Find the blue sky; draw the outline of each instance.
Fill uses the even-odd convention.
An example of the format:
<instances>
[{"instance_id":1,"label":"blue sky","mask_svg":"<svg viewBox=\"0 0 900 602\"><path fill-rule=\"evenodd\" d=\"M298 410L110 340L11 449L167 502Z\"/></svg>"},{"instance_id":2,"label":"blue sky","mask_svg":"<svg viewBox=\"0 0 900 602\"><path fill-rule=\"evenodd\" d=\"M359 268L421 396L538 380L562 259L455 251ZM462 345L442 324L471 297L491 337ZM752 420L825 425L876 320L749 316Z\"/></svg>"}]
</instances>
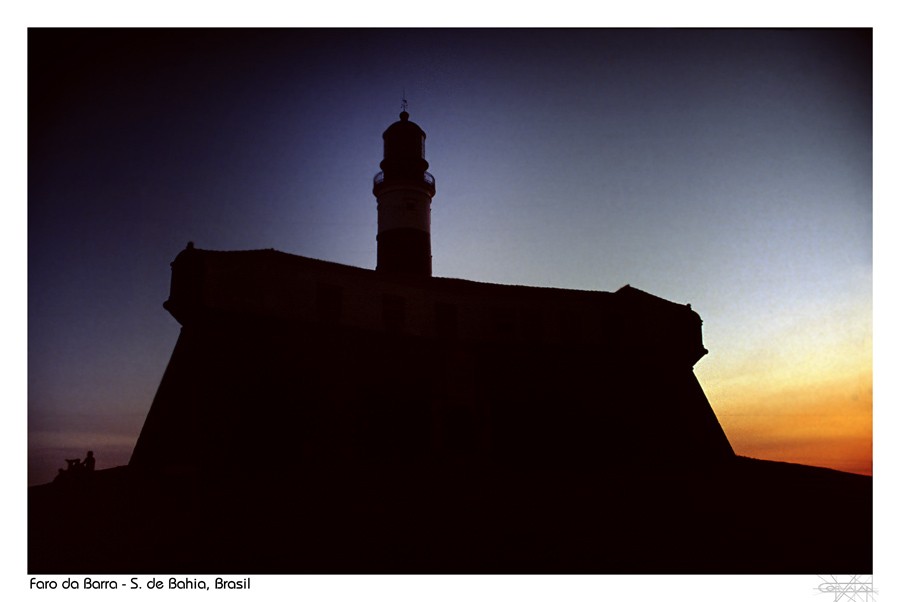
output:
<instances>
[{"instance_id":1,"label":"blue sky","mask_svg":"<svg viewBox=\"0 0 900 602\"><path fill-rule=\"evenodd\" d=\"M269 248L373 269L375 262L376 213L370 184L381 157L381 133L396 118L404 90L412 119L427 132L427 158L437 182L431 226L435 274L484 281L609 291L628 284L694 308L703 318L707 355L695 369L738 452L813 463L809 438L840 438L831 422L851 419L856 450L871 433L872 235L872 42L868 30L584 30L531 30L31 31L29 51L28 340L29 480L49 480L65 456L94 447L101 467L126 462L178 334L178 324L160 306L168 293L169 263L188 241L209 249ZM857 457L851 467L836 457L824 463L865 472ZM789 446L793 432L805 445L803 453Z\"/></svg>"}]
</instances>

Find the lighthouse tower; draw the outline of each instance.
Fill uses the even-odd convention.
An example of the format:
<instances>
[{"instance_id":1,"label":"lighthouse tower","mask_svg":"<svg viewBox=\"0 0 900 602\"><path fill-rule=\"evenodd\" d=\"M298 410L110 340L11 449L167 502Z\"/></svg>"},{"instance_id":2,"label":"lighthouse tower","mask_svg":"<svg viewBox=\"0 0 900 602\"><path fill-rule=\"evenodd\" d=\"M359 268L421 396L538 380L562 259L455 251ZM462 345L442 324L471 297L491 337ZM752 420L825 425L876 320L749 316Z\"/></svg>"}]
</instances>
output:
<instances>
[{"instance_id":1,"label":"lighthouse tower","mask_svg":"<svg viewBox=\"0 0 900 602\"><path fill-rule=\"evenodd\" d=\"M425 159L425 132L414 122L410 121L404 99L400 120L390 125L383 134L384 144L384 157L380 164L381 170L374 178L373 193L377 199L378 217L377 252L377 271L387 273L399 273L422 276L432 276L430 228L431 200L435 193L435 180L427 170L429 164Z\"/></svg>"}]
</instances>

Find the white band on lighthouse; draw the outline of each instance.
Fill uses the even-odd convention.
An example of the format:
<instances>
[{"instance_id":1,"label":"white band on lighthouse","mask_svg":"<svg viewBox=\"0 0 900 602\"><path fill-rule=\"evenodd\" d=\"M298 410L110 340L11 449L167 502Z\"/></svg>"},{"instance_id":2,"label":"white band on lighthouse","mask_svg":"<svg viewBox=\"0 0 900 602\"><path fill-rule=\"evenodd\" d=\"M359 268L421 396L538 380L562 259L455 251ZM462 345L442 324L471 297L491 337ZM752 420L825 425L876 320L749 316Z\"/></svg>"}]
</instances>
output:
<instances>
[{"instance_id":1,"label":"white band on lighthouse","mask_svg":"<svg viewBox=\"0 0 900 602\"><path fill-rule=\"evenodd\" d=\"M386 190L378 199L378 233L395 229L410 228L430 233L431 197L419 190L400 188L392 190Z\"/></svg>"}]
</instances>

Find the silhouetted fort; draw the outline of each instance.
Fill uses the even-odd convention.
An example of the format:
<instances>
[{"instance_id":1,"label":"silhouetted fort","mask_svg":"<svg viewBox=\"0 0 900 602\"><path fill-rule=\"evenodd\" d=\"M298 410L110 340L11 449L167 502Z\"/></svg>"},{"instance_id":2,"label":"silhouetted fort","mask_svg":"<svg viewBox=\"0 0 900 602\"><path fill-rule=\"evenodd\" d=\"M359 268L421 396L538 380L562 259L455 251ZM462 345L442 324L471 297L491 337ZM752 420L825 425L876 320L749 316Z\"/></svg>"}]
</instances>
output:
<instances>
[{"instance_id":1,"label":"silhouetted fort","mask_svg":"<svg viewBox=\"0 0 900 602\"><path fill-rule=\"evenodd\" d=\"M425 133L404 113L384 134L384 157L373 187L378 203L378 264L375 272L266 250L228 253L187 248L173 261L171 293L165 307L182 325L181 334L132 458L131 466L187 472L290 463L498 461L506 463L603 466L715 462L734 455L691 369L704 354L699 316L690 309L627 286L613 293L486 284L431 276L430 205L436 188L424 157Z\"/></svg>"},{"instance_id":2,"label":"silhouetted fort","mask_svg":"<svg viewBox=\"0 0 900 602\"><path fill-rule=\"evenodd\" d=\"M377 268L373 271L268 250L214 251L188 247L174 259L167 309L183 328L116 496L124 507L134 504L134 521L155 516L151 528L120 519L114 539L139 538L145 552L122 557L100 541L92 541L93 564L66 557L53 526L32 524L32 570L103 572L129 571L206 572L782 572L871 573L871 478L736 457L692 370L704 354L700 317L690 308L626 286L613 293L490 284L431 276L430 206L436 189L425 158L425 134L404 112L384 133L384 157L373 187L378 209ZM838 510L858 514L864 530L837 538L820 527ZM48 493L42 517L53 516L53 499Z\"/></svg>"}]
</instances>

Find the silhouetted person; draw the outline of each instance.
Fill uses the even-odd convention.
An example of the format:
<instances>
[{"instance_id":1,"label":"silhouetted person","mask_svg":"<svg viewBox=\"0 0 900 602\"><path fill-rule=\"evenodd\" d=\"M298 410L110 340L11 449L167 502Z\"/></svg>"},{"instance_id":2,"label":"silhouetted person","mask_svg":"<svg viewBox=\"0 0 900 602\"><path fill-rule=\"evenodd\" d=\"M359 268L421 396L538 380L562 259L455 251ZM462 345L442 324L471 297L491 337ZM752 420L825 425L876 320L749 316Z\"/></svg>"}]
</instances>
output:
<instances>
[{"instance_id":1,"label":"silhouetted person","mask_svg":"<svg viewBox=\"0 0 900 602\"><path fill-rule=\"evenodd\" d=\"M56 477L54 478L53 483L57 484L65 482L69 476L64 469L60 468Z\"/></svg>"},{"instance_id":2,"label":"silhouetted person","mask_svg":"<svg viewBox=\"0 0 900 602\"><path fill-rule=\"evenodd\" d=\"M94 470L95 464L95 459L92 451L88 451L86 457L81 464L84 470L90 472Z\"/></svg>"},{"instance_id":3,"label":"silhouetted person","mask_svg":"<svg viewBox=\"0 0 900 602\"><path fill-rule=\"evenodd\" d=\"M66 459L67 465L66 471L73 473L77 472L81 470L82 466L80 458L74 459Z\"/></svg>"}]
</instances>

